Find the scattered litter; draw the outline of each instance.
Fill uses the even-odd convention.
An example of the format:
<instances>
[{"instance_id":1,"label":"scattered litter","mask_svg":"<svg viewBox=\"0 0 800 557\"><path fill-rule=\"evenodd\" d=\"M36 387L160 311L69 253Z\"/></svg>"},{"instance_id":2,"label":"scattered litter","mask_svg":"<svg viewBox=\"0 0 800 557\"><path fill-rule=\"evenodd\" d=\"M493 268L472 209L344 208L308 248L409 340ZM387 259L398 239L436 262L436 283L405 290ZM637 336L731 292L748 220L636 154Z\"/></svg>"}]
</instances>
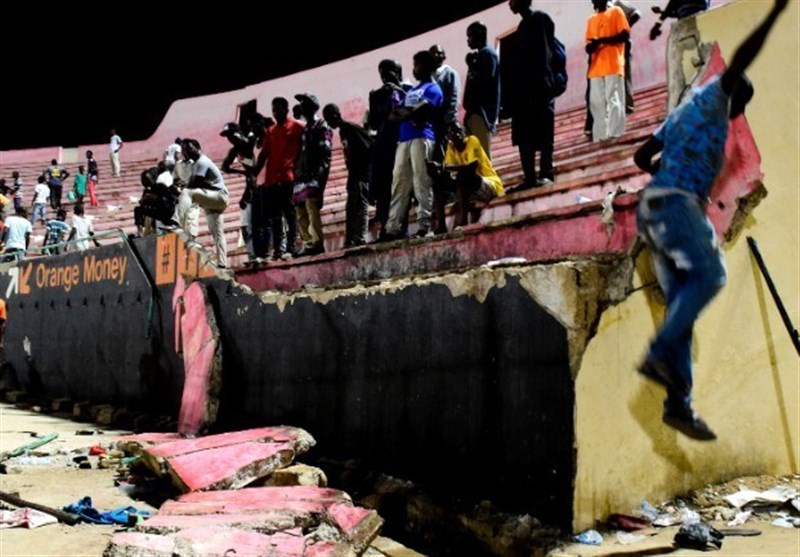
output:
<instances>
[{"instance_id":1,"label":"scattered litter","mask_svg":"<svg viewBox=\"0 0 800 557\"><path fill-rule=\"evenodd\" d=\"M107 207L108 212L112 212L120 210L123 207L110 204L108 204Z\"/></svg>"},{"instance_id":2,"label":"scattered litter","mask_svg":"<svg viewBox=\"0 0 800 557\"><path fill-rule=\"evenodd\" d=\"M14 459L13 464L24 466L49 466L53 463L52 459L48 457L34 456L22 456Z\"/></svg>"},{"instance_id":3,"label":"scattered litter","mask_svg":"<svg viewBox=\"0 0 800 557\"><path fill-rule=\"evenodd\" d=\"M656 519L652 522L654 526L665 527L673 526L682 523L682 517L675 513L663 513L658 515Z\"/></svg>"},{"instance_id":4,"label":"scattered litter","mask_svg":"<svg viewBox=\"0 0 800 557\"><path fill-rule=\"evenodd\" d=\"M616 531L616 537L617 541L623 545L628 545L636 543L645 540L649 536L642 535L638 535L622 531Z\"/></svg>"},{"instance_id":5,"label":"scattered litter","mask_svg":"<svg viewBox=\"0 0 800 557\"><path fill-rule=\"evenodd\" d=\"M81 462L78 464L79 469L91 469L92 467L91 462L85 461Z\"/></svg>"},{"instance_id":6,"label":"scattered litter","mask_svg":"<svg viewBox=\"0 0 800 557\"><path fill-rule=\"evenodd\" d=\"M594 201L590 198L582 195L577 195L576 198L576 202L579 203L585 203Z\"/></svg>"},{"instance_id":7,"label":"scattered litter","mask_svg":"<svg viewBox=\"0 0 800 557\"><path fill-rule=\"evenodd\" d=\"M760 492L748 489L741 489L736 493L724 497L722 498L736 508L741 508L748 505L753 506L766 506L785 503L798 497L798 493L795 489L785 486L776 486L766 491Z\"/></svg>"},{"instance_id":8,"label":"scattered litter","mask_svg":"<svg viewBox=\"0 0 800 557\"><path fill-rule=\"evenodd\" d=\"M800 511L800 498L795 498L791 500L791 506L795 508L799 513Z\"/></svg>"},{"instance_id":9,"label":"scattered litter","mask_svg":"<svg viewBox=\"0 0 800 557\"><path fill-rule=\"evenodd\" d=\"M659 516L659 511L646 500L642 502L638 511L639 514L652 522L656 520Z\"/></svg>"},{"instance_id":10,"label":"scattered litter","mask_svg":"<svg viewBox=\"0 0 800 557\"><path fill-rule=\"evenodd\" d=\"M54 524L58 522L57 518L51 515L31 508L26 507L12 511L0 510L0 529L10 528L23 526L27 528L31 529L50 524Z\"/></svg>"},{"instance_id":11,"label":"scattered litter","mask_svg":"<svg viewBox=\"0 0 800 557\"><path fill-rule=\"evenodd\" d=\"M106 454L107 453L106 449L100 446L92 446L89 450L89 455L94 456L101 456Z\"/></svg>"},{"instance_id":12,"label":"scattered litter","mask_svg":"<svg viewBox=\"0 0 800 557\"><path fill-rule=\"evenodd\" d=\"M730 527L738 526L743 524L747 522L747 520L752 516L752 511L744 511L736 514L733 520L730 521L726 524Z\"/></svg>"},{"instance_id":13,"label":"scattered litter","mask_svg":"<svg viewBox=\"0 0 800 557\"><path fill-rule=\"evenodd\" d=\"M131 204L136 204L139 202L139 198L134 196L129 196L129 200Z\"/></svg>"},{"instance_id":14,"label":"scattered litter","mask_svg":"<svg viewBox=\"0 0 800 557\"><path fill-rule=\"evenodd\" d=\"M792 517L782 517L774 520L771 524L777 526L785 528L800 528L800 519Z\"/></svg>"},{"instance_id":15,"label":"scattered litter","mask_svg":"<svg viewBox=\"0 0 800 557\"><path fill-rule=\"evenodd\" d=\"M602 535L595 530L591 529L583 532L575 536L575 540L582 544L591 545L601 545L603 540Z\"/></svg>"},{"instance_id":16,"label":"scattered litter","mask_svg":"<svg viewBox=\"0 0 800 557\"><path fill-rule=\"evenodd\" d=\"M693 549L704 550L708 549L710 544L720 550L724 535L707 523L701 522L695 522L688 524L684 524L676 534L674 538L674 542L681 547Z\"/></svg>"},{"instance_id":17,"label":"scattered litter","mask_svg":"<svg viewBox=\"0 0 800 557\"><path fill-rule=\"evenodd\" d=\"M75 435L84 436L94 435L99 432L97 430L89 429L82 429L84 430L79 430L75 432Z\"/></svg>"},{"instance_id":18,"label":"scattered litter","mask_svg":"<svg viewBox=\"0 0 800 557\"><path fill-rule=\"evenodd\" d=\"M698 523L701 521L700 517L698 513L686 507L682 507L680 511L680 520L681 524L686 525L690 525Z\"/></svg>"},{"instance_id":19,"label":"scattered litter","mask_svg":"<svg viewBox=\"0 0 800 557\"><path fill-rule=\"evenodd\" d=\"M44 436L28 444L19 447L7 452L0 454L0 461L10 458L19 456L48 443L58 438L58 433L53 433Z\"/></svg>"}]
</instances>

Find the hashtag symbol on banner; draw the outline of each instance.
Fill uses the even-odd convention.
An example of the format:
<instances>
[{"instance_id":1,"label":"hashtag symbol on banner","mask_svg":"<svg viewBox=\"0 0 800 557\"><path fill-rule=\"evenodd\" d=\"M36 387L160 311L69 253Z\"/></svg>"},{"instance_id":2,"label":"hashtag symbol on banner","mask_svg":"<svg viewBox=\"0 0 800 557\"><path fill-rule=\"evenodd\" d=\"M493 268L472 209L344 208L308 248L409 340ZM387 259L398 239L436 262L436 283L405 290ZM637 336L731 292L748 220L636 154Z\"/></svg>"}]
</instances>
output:
<instances>
[{"instance_id":1,"label":"hashtag symbol on banner","mask_svg":"<svg viewBox=\"0 0 800 557\"><path fill-rule=\"evenodd\" d=\"M164 274L168 273L170 266L170 257L171 253L168 245L164 245L164 249L162 255L162 271Z\"/></svg>"}]
</instances>

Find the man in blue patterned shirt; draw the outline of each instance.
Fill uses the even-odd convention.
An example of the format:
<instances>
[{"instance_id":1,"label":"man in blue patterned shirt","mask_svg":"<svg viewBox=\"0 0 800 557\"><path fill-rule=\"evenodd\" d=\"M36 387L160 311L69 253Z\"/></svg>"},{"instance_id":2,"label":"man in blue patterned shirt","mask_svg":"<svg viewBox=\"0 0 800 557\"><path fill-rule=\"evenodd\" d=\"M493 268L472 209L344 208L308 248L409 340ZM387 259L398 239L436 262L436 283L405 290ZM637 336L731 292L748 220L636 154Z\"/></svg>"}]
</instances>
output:
<instances>
[{"instance_id":1,"label":"man in blue patterned shirt","mask_svg":"<svg viewBox=\"0 0 800 557\"><path fill-rule=\"evenodd\" d=\"M785 9L788 0L775 0L775 4L766 19L738 48L728 69L699 88L670 114L662 126L635 154L635 164L653 176L651 183L642 193L638 209L638 228L651 252L658 281L666 297L667 307L665 319L639 369L640 373L666 387L668 395L665 404L663 422L696 440L714 440L716 436L706 423L691 409L691 395L693 380L691 348L693 326L698 316L726 282L726 270L715 232L705 213L705 203L723 163L729 120L741 115L753 94L753 88L744 72L760 51L779 14Z\"/></svg>"}]
</instances>

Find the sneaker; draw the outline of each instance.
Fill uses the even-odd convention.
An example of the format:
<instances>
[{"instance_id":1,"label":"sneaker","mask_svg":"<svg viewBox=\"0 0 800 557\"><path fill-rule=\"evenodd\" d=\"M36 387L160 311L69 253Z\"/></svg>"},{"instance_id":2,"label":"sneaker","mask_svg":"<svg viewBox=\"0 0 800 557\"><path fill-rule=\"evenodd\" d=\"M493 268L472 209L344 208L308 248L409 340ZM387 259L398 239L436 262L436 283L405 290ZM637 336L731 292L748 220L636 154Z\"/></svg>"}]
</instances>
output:
<instances>
[{"instance_id":1,"label":"sneaker","mask_svg":"<svg viewBox=\"0 0 800 557\"><path fill-rule=\"evenodd\" d=\"M544 178L539 178L536 182L536 187L542 187L553 184L553 180L549 178L543 177Z\"/></svg>"},{"instance_id":2,"label":"sneaker","mask_svg":"<svg viewBox=\"0 0 800 557\"><path fill-rule=\"evenodd\" d=\"M662 420L667 425L679 431L688 437L700 441L710 441L718 438L702 418L689 408L677 412L665 410Z\"/></svg>"},{"instance_id":3,"label":"sneaker","mask_svg":"<svg viewBox=\"0 0 800 557\"><path fill-rule=\"evenodd\" d=\"M638 372L646 378L651 380L666 388L672 388L675 384L672 372L669 367L665 362L657 360L646 359L637 369Z\"/></svg>"}]
</instances>

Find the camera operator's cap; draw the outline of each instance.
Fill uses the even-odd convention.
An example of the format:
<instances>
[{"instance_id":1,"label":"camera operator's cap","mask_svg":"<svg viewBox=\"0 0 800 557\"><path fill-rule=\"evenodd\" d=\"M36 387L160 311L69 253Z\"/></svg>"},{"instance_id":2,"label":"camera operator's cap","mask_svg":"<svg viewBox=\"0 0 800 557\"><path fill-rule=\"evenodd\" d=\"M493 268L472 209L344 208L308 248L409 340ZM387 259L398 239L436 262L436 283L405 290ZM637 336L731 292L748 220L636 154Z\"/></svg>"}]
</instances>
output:
<instances>
[{"instance_id":1,"label":"camera operator's cap","mask_svg":"<svg viewBox=\"0 0 800 557\"><path fill-rule=\"evenodd\" d=\"M220 136L226 136L239 131L239 125L234 122L230 122L225 125L220 133Z\"/></svg>"},{"instance_id":2,"label":"camera operator's cap","mask_svg":"<svg viewBox=\"0 0 800 557\"><path fill-rule=\"evenodd\" d=\"M316 95L312 93L302 93L295 95L295 99L301 102L306 101L312 104L317 111L320 107L320 103Z\"/></svg>"}]
</instances>

